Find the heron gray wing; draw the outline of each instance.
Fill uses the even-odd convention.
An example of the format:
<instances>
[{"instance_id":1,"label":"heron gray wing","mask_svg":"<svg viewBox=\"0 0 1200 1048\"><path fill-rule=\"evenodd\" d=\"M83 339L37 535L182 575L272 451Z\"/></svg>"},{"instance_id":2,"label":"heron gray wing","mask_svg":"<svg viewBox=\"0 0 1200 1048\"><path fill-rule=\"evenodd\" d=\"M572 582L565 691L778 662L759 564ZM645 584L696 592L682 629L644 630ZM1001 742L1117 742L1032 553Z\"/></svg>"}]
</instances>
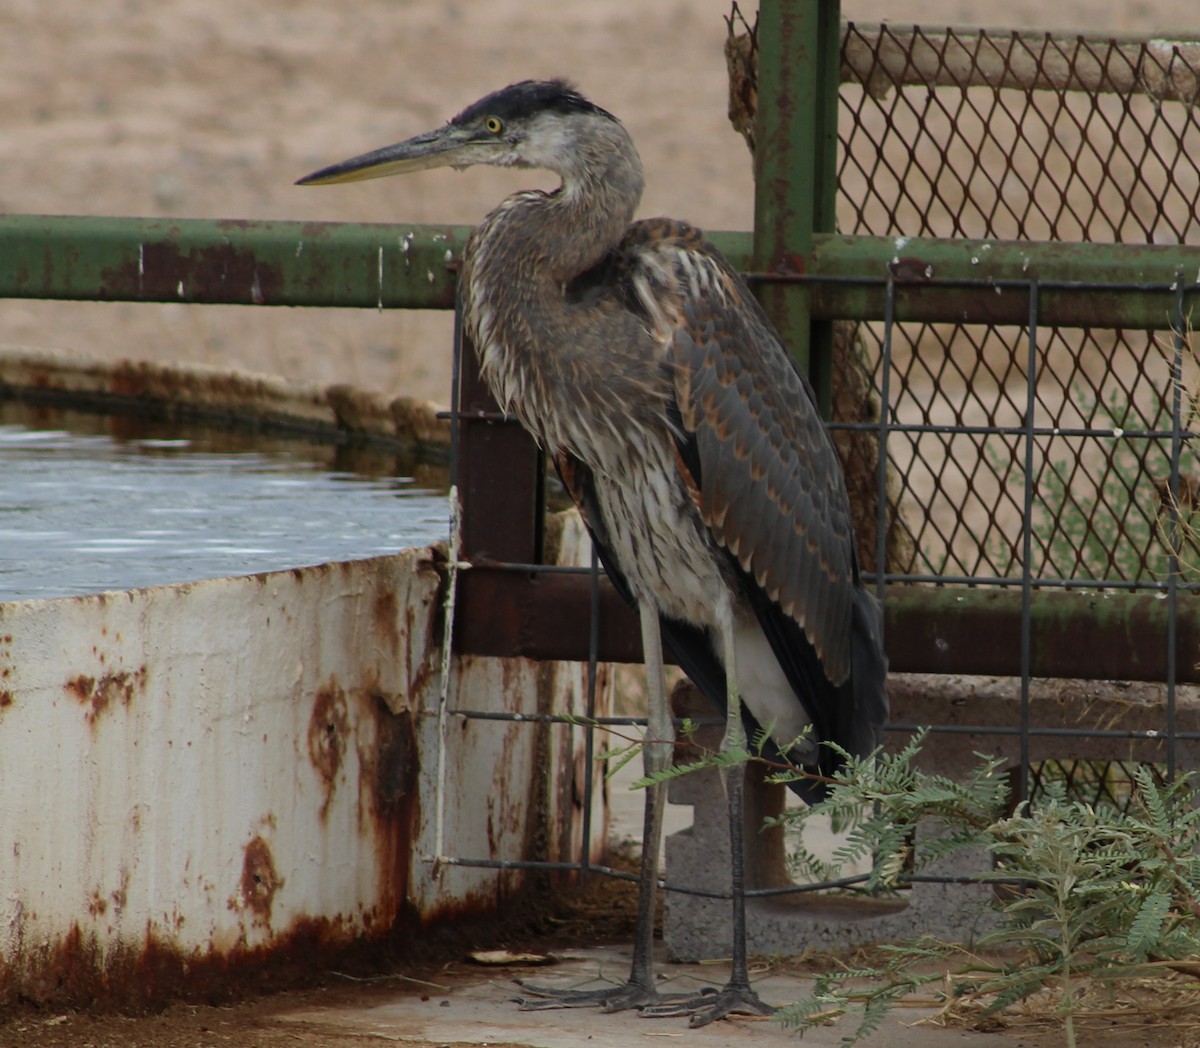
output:
<instances>
[{"instance_id":1,"label":"heron gray wing","mask_svg":"<svg viewBox=\"0 0 1200 1048\"><path fill-rule=\"evenodd\" d=\"M676 226L673 234L643 243L640 299L655 297L659 313L654 322L665 326L666 355L685 443L695 445L680 461L689 472L697 505L708 528L748 575L802 629L834 686L846 681L851 669L851 609L858 580L847 494L836 454L819 414L810 386L797 370L752 294L722 256L689 227ZM676 290L674 309L663 310L668 284Z\"/></svg>"},{"instance_id":2,"label":"heron gray wing","mask_svg":"<svg viewBox=\"0 0 1200 1048\"><path fill-rule=\"evenodd\" d=\"M659 620L665 650L713 705L714 714L723 714L727 700L726 674L708 630L662 614ZM782 649L781 658L792 678L802 684L806 697L824 697L811 705L810 712L825 737L834 739L856 753L868 753L875 743L864 746L856 742L860 731L839 722L836 695L827 681L812 681L805 660L805 642L797 643L790 631L800 628L788 618L767 629L771 646ZM612 551L607 524L597 495L592 471L576 457L563 453L554 458L555 469L585 522L606 572L616 591L633 609L638 605ZM818 776L790 778L788 788L807 803L814 803L826 796L826 785ZM761 738L762 756L772 765L781 766L789 760L769 733ZM839 754L822 747L818 772L831 777L842 763ZM762 727L744 703L741 712L747 738L759 738ZM782 618L776 610L754 609L768 623ZM842 722L853 717L857 708L851 703L841 703Z\"/></svg>"}]
</instances>

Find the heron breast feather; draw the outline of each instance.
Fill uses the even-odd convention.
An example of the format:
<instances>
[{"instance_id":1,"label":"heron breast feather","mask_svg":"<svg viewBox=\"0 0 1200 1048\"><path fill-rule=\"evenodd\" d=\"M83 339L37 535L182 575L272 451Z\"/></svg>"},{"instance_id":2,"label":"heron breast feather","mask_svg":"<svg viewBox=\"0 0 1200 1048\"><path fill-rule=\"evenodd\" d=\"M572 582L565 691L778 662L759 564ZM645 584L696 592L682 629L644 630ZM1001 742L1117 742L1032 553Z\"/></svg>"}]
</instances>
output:
<instances>
[{"instance_id":1,"label":"heron breast feather","mask_svg":"<svg viewBox=\"0 0 1200 1048\"><path fill-rule=\"evenodd\" d=\"M725 576L722 553L716 545L678 471L673 451L665 442L648 461L629 462L624 473L595 476L596 489L613 554L635 597L658 608L663 614L704 627L716 626L715 609L728 592L729 581Z\"/></svg>"}]
</instances>

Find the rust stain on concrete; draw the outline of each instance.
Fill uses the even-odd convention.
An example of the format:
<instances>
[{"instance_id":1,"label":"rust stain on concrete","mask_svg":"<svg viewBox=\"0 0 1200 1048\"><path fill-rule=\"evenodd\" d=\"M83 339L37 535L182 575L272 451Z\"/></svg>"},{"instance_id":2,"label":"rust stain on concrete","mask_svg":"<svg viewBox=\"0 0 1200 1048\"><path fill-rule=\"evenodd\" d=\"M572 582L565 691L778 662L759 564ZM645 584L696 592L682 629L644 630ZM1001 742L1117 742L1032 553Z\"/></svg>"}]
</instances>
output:
<instances>
[{"instance_id":1,"label":"rust stain on concrete","mask_svg":"<svg viewBox=\"0 0 1200 1048\"><path fill-rule=\"evenodd\" d=\"M415 716L411 712L391 713L381 695L366 692L359 694L359 700L375 730L361 734L358 752L360 768L358 813L361 830L374 844L381 888L378 908L394 920L407 905L413 852L417 849L421 809L419 787L420 758Z\"/></svg>"},{"instance_id":2,"label":"rust stain on concrete","mask_svg":"<svg viewBox=\"0 0 1200 1048\"><path fill-rule=\"evenodd\" d=\"M111 947L76 923L59 939L30 943L16 929L23 946L7 965L0 965L0 1009L22 1004L48 1008L84 1008L96 1011L119 1010L129 1012L154 1011L176 1000L225 1001L302 984L327 975L330 968L379 972L394 964L393 924L383 922L372 935L364 935L355 919L341 915L324 918L302 918L272 937L270 944L249 949L242 945L230 950L182 949L151 929L142 937Z\"/></svg>"},{"instance_id":3,"label":"rust stain on concrete","mask_svg":"<svg viewBox=\"0 0 1200 1048\"><path fill-rule=\"evenodd\" d=\"M324 799L320 812L322 820L326 817L336 789L337 781L351 733L345 690L332 677L317 693L308 725L307 744L309 758L319 777L324 791Z\"/></svg>"},{"instance_id":4,"label":"rust stain on concrete","mask_svg":"<svg viewBox=\"0 0 1200 1048\"><path fill-rule=\"evenodd\" d=\"M382 590L377 594L372 606L372 621L376 634L385 650L394 655L398 649L400 641L398 629L398 610L396 596L394 590L388 588Z\"/></svg>"},{"instance_id":5,"label":"rust stain on concrete","mask_svg":"<svg viewBox=\"0 0 1200 1048\"><path fill-rule=\"evenodd\" d=\"M137 693L144 690L148 673L147 668L143 666L135 671L108 672L98 677L80 675L70 679L64 685L64 690L78 701L85 708L85 717L89 726L93 726L106 710L117 704L128 707Z\"/></svg>"},{"instance_id":6,"label":"rust stain on concrete","mask_svg":"<svg viewBox=\"0 0 1200 1048\"><path fill-rule=\"evenodd\" d=\"M269 926L275 894L285 882L277 873L269 844L260 836L256 836L245 847L240 889L240 898L243 906L254 914L256 919Z\"/></svg>"}]
</instances>

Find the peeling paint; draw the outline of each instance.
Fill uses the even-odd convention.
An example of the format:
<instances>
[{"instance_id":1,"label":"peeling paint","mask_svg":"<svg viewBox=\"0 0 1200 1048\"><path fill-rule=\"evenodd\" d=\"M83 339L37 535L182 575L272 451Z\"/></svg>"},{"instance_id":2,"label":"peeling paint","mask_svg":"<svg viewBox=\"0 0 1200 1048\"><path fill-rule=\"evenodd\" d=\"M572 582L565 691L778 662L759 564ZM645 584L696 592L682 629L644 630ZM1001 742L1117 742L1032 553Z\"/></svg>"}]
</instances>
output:
<instances>
[{"instance_id":1,"label":"peeling paint","mask_svg":"<svg viewBox=\"0 0 1200 1048\"><path fill-rule=\"evenodd\" d=\"M173 296L195 302L228 301L245 301L255 304L265 304L277 300L283 277L276 267L260 259L253 250L238 247L228 240L186 248L169 240L140 242L135 261L101 272L102 286L99 297L108 297L107 288L137 288L138 294L150 299L163 300ZM249 289L248 295L240 289Z\"/></svg>"}]
</instances>

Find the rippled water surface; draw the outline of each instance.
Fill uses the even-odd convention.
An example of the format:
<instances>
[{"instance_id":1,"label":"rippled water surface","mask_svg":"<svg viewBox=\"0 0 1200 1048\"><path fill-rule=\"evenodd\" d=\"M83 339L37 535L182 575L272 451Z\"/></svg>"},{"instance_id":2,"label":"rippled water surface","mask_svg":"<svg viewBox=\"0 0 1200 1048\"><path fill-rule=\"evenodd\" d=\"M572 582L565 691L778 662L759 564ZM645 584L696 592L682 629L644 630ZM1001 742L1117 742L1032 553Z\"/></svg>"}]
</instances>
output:
<instances>
[{"instance_id":1,"label":"rippled water surface","mask_svg":"<svg viewBox=\"0 0 1200 1048\"><path fill-rule=\"evenodd\" d=\"M119 435L0 421L0 601L82 594L264 571L377 555L446 538L444 479L437 470L403 457L375 452L368 455L303 442L231 436L212 430L171 429Z\"/></svg>"}]
</instances>

